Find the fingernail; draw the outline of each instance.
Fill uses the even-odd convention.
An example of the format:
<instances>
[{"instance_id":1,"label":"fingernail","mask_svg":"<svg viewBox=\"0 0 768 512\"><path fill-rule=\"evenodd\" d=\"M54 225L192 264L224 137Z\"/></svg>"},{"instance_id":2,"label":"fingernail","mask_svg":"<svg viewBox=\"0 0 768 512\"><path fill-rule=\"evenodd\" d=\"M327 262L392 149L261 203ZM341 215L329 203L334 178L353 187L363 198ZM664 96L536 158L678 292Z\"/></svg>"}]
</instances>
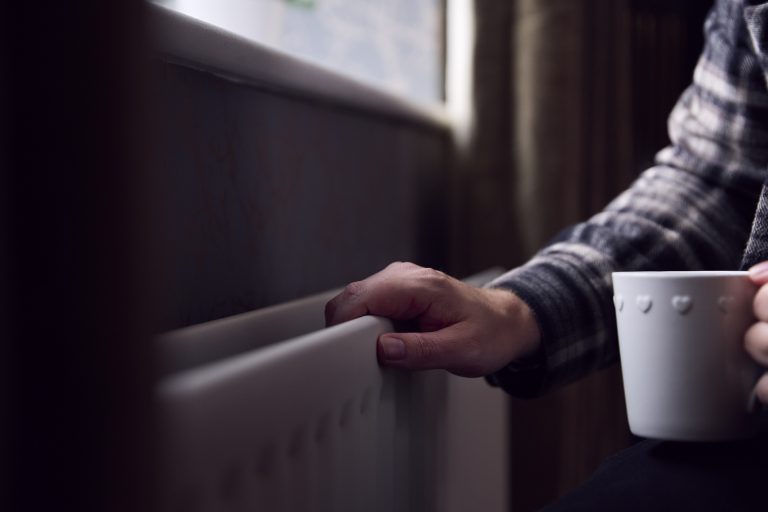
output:
<instances>
[{"instance_id":1,"label":"fingernail","mask_svg":"<svg viewBox=\"0 0 768 512\"><path fill-rule=\"evenodd\" d=\"M384 357L388 360L399 360L405 358L405 346L402 340L394 337L381 337L380 342Z\"/></svg>"},{"instance_id":2,"label":"fingernail","mask_svg":"<svg viewBox=\"0 0 768 512\"><path fill-rule=\"evenodd\" d=\"M754 278L755 277L762 276L768 273L768 261L764 261L753 266L749 269L749 275Z\"/></svg>"}]
</instances>

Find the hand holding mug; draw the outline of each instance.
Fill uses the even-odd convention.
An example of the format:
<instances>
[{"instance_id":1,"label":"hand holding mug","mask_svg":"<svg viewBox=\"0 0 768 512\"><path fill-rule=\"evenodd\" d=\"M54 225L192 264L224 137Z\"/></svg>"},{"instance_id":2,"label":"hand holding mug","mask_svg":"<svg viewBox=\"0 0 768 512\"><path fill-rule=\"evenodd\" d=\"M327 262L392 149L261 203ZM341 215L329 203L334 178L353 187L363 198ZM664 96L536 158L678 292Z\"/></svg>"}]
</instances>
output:
<instances>
[{"instance_id":1,"label":"hand holding mug","mask_svg":"<svg viewBox=\"0 0 768 512\"><path fill-rule=\"evenodd\" d=\"M753 266L749 271L749 278L759 287L753 302L753 311L757 321L750 327L745 335L745 348L748 354L761 366L768 367L768 260ZM758 399L764 404L768 404L768 374L764 374L757 382L755 392Z\"/></svg>"}]
</instances>

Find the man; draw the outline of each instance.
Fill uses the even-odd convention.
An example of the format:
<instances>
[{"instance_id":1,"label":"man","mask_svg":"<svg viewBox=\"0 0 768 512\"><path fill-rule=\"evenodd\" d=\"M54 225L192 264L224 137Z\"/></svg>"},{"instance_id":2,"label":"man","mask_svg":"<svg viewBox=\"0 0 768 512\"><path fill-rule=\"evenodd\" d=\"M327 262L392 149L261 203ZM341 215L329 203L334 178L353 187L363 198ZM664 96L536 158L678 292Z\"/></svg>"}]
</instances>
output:
<instances>
[{"instance_id":1,"label":"man","mask_svg":"<svg viewBox=\"0 0 768 512\"><path fill-rule=\"evenodd\" d=\"M360 282L351 284L326 306L327 323L334 324L367 314L414 321L416 332L383 334L378 340L377 351L382 364L409 369L442 368L462 376L487 376L490 382L517 396L535 396L617 360L617 350L610 277L615 270L679 270L751 268L750 277L761 286L753 306L758 320L745 335L745 349L759 363L768 367L768 261L768 230L768 132L768 5L736 0L718 0L705 23L706 43L691 85L682 96L669 119L671 145L657 155L657 165L643 173L632 186L593 218L564 232L523 267L512 270L483 289L472 288L441 273L406 263L396 263ZM628 509L662 505L737 510L768 500L760 497L768 474L768 441L761 438L749 442L718 445L639 444L605 464L588 485L557 506L565 510ZM768 375L756 383L759 400L768 404Z\"/></svg>"}]
</instances>

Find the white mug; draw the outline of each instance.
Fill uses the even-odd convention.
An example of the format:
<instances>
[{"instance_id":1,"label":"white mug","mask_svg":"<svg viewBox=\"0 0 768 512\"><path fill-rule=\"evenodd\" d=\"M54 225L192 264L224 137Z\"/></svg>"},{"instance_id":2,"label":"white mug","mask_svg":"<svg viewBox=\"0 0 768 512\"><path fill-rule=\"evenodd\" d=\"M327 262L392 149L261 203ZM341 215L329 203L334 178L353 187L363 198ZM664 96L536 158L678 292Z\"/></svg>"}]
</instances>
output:
<instances>
[{"instance_id":1,"label":"white mug","mask_svg":"<svg viewBox=\"0 0 768 512\"><path fill-rule=\"evenodd\" d=\"M665 440L714 441L744 438L754 434L758 427L758 413L753 388L762 370L744 351L744 333L755 321L752 304L757 288L745 271L674 271L670 272L613 272L614 300L618 329L621 364L630 430L638 436Z\"/></svg>"}]
</instances>

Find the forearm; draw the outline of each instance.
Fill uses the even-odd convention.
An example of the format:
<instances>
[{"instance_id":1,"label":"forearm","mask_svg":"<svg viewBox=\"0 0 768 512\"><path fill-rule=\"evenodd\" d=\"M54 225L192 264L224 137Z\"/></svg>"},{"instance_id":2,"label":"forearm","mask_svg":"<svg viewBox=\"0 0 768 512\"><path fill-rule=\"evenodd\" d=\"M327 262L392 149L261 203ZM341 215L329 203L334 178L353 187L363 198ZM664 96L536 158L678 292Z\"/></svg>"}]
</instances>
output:
<instances>
[{"instance_id":1,"label":"forearm","mask_svg":"<svg viewBox=\"0 0 768 512\"><path fill-rule=\"evenodd\" d=\"M514 362L489 378L514 394L535 395L557 384L568 382L617 358L610 274L615 270L661 269L738 269L748 239L757 202L768 167L768 93L763 72L756 59L743 18L743 7L738 2L720 1L711 13L707 23L707 42L691 85L681 98L669 119L671 146L658 154L658 165L642 174L632 187L593 218L566 231L526 265L500 278L492 285L512 290L530 306L538 321L542 339L540 354L532 361Z\"/></svg>"},{"instance_id":2,"label":"forearm","mask_svg":"<svg viewBox=\"0 0 768 512\"><path fill-rule=\"evenodd\" d=\"M537 394L551 387L571 381L594 369L608 364L616 359L615 321L611 299L611 272L619 270L737 268L746 241L759 187L731 188L714 187L698 175L668 167L657 167L646 172L632 188L593 218L564 232L556 243L544 249L526 265L510 272L495 281L492 286L509 289L525 301L534 312L542 337L542 352L538 371L522 372L515 366L496 375L498 383L510 388L525 387L523 394Z\"/></svg>"}]
</instances>

